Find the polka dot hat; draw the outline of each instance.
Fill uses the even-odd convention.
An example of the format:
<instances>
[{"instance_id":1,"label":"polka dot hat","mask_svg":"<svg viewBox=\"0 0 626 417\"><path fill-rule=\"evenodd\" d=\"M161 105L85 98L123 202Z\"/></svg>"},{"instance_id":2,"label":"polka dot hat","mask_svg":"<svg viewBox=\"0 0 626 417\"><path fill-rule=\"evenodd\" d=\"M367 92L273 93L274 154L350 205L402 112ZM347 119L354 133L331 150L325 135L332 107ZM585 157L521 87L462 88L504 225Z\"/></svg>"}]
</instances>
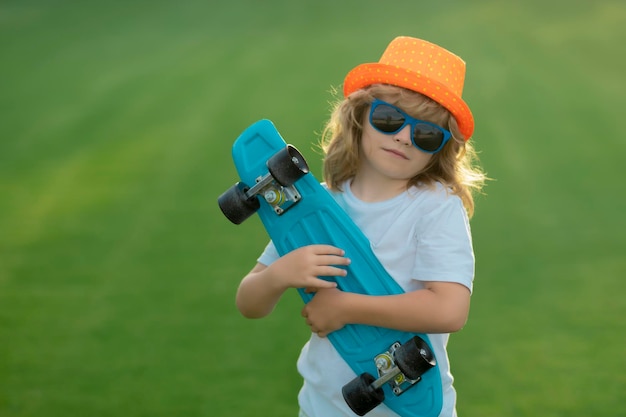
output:
<instances>
[{"instance_id":1,"label":"polka dot hat","mask_svg":"<svg viewBox=\"0 0 626 417\"><path fill-rule=\"evenodd\" d=\"M373 84L390 84L418 92L429 97L449 110L456 120L460 130L466 141L470 138L474 129L474 121L473 116L467 104L461 99L465 75L465 62L459 57L441 47L426 41L410 37L397 37L388 46L378 63L368 63L359 65L349 72L344 81L344 96L348 97L352 92Z\"/></svg>"}]
</instances>

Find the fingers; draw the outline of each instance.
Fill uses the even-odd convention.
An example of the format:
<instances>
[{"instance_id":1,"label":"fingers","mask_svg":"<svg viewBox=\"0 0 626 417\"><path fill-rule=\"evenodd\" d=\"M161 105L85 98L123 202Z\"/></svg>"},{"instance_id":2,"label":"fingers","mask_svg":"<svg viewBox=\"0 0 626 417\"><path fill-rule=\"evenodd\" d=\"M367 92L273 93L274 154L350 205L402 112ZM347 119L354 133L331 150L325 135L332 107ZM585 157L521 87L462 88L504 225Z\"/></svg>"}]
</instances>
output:
<instances>
[{"instance_id":1,"label":"fingers","mask_svg":"<svg viewBox=\"0 0 626 417\"><path fill-rule=\"evenodd\" d=\"M312 332L318 335L318 337L326 337L328 334L328 332L323 331L317 328L308 317L308 313L304 307L301 312L301 315L305 318L305 322L310 328Z\"/></svg>"},{"instance_id":2,"label":"fingers","mask_svg":"<svg viewBox=\"0 0 626 417\"><path fill-rule=\"evenodd\" d=\"M345 257L345 250L329 245L307 245L294 250L293 253L298 254L299 258L303 260L305 259L314 260L316 265L349 265L351 261L349 258Z\"/></svg>"},{"instance_id":3,"label":"fingers","mask_svg":"<svg viewBox=\"0 0 626 417\"><path fill-rule=\"evenodd\" d=\"M318 256L318 261L320 265L337 265L346 266L350 264L351 260L348 258L341 256L325 255L321 255L323 256Z\"/></svg>"},{"instance_id":4,"label":"fingers","mask_svg":"<svg viewBox=\"0 0 626 417\"><path fill-rule=\"evenodd\" d=\"M325 280L326 277L335 277L340 278L348 275L347 268L350 264L351 260L345 257L345 253L342 249L329 245L311 245L298 248L283 256L278 260L269 266L272 275L280 286L286 288L334 288L338 285L332 280Z\"/></svg>"},{"instance_id":5,"label":"fingers","mask_svg":"<svg viewBox=\"0 0 626 417\"><path fill-rule=\"evenodd\" d=\"M317 278L314 278L309 281L307 285L303 287L306 294L314 293L321 289L328 289L337 288L338 284L333 281L329 281Z\"/></svg>"},{"instance_id":6,"label":"fingers","mask_svg":"<svg viewBox=\"0 0 626 417\"><path fill-rule=\"evenodd\" d=\"M347 270L333 266L329 266L323 265L325 266L318 266L315 270L315 275L318 276L324 276L333 277L331 276L345 277L347 274Z\"/></svg>"},{"instance_id":7,"label":"fingers","mask_svg":"<svg viewBox=\"0 0 626 417\"><path fill-rule=\"evenodd\" d=\"M318 337L322 338L327 337L332 330L320 328L318 322L317 326L309 316L310 312L308 303L301 309L301 316L303 317L306 324L310 329L312 333L315 333Z\"/></svg>"},{"instance_id":8,"label":"fingers","mask_svg":"<svg viewBox=\"0 0 626 417\"><path fill-rule=\"evenodd\" d=\"M314 275L319 276L346 276L348 271L339 267L351 265L351 260L345 256L345 251L339 248L329 245L312 245L307 248L314 257L313 262L315 266ZM324 287L329 287L326 285L321 285Z\"/></svg>"},{"instance_id":9,"label":"fingers","mask_svg":"<svg viewBox=\"0 0 626 417\"><path fill-rule=\"evenodd\" d=\"M316 255L317 265L338 265L345 266L350 264L351 260L345 256L345 251L339 248L329 245L310 245L308 248L315 257Z\"/></svg>"},{"instance_id":10,"label":"fingers","mask_svg":"<svg viewBox=\"0 0 626 417\"><path fill-rule=\"evenodd\" d=\"M346 254L344 250L331 245L318 244L316 245L310 245L310 247L314 252L315 254L320 255L333 255L342 257Z\"/></svg>"}]
</instances>

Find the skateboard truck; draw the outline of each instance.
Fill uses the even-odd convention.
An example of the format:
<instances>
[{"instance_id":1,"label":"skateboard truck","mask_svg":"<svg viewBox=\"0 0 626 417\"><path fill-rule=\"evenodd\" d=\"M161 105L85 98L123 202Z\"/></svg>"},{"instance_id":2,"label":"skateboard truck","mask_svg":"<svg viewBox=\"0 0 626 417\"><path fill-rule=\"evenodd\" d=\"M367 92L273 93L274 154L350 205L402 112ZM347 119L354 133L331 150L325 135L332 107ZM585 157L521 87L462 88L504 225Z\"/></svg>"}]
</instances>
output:
<instances>
[{"instance_id":1,"label":"skateboard truck","mask_svg":"<svg viewBox=\"0 0 626 417\"><path fill-rule=\"evenodd\" d=\"M350 408L359 416L363 416L384 401L385 395L382 388L388 383L394 395L399 396L418 383L421 379L421 375L436 365L436 361L428 344L418 336L415 336L404 344L395 341L388 350L377 355L374 359L378 375L377 379L366 371L342 387L342 392L344 399Z\"/></svg>"},{"instance_id":2,"label":"skateboard truck","mask_svg":"<svg viewBox=\"0 0 626 417\"><path fill-rule=\"evenodd\" d=\"M262 196L268 204L270 204L276 213L276 214L281 215L287 210L301 199L301 196L297 189L292 185L288 186L284 186L278 183L270 173L269 173L264 176L257 178L254 186L246 191L245 194L248 199L253 198L257 195Z\"/></svg>"},{"instance_id":3,"label":"skateboard truck","mask_svg":"<svg viewBox=\"0 0 626 417\"><path fill-rule=\"evenodd\" d=\"M401 345L398 341L389 347L389 350L376 356L374 361L376 365L379 378L375 382L378 387L382 387L385 383L389 384L393 392L396 396L400 395L412 387L421 380L421 376L418 376L417 379L412 380L407 378L394 363L394 353Z\"/></svg>"},{"instance_id":4,"label":"skateboard truck","mask_svg":"<svg viewBox=\"0 0 626 417\"><path fill-rule=\"evenodd\" d=\"M223 193L218 199L219 207L227 218L234 224L239 224L256 212L260 206L258 195L271 205L276 215L281 215L301 200L301 195L293 184L300 178L309 172L309 168L302 154L293 145L287 145L267 160L268 173L257 178L256 184L251 187L242 182L237 183Z\"/></svg>"}]
</instances>

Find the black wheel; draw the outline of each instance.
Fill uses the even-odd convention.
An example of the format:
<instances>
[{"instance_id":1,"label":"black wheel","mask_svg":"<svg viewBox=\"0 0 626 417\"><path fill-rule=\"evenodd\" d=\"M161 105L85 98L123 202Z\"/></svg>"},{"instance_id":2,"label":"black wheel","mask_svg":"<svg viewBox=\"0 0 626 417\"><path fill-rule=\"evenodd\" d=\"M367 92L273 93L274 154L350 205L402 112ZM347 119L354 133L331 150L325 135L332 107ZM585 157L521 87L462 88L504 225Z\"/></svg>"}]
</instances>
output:
<instances>
[{"instance_id":1,"label":"black wheel","mask_svg":"<svg viewBox=\"0 0 626 417\"><path fill-rule=\"evenodd\" d=\"M234 224L240 224L258 210L260 206L259 200L254 196L248 199L245 193L249 188L243 182L238 182L218 197L218 204L224 215Z\"/></svg>"},{"instance_id":2,"label":"black wheel","mask_svg":"<svg viewBox=\"0 0 626 417\"><path fill-rule=\"evenodd\" d=\"M350 408L359 416L363 416L384 401L384 393L382 388L375 389L370 385L376 380L370 373L364 373L343 386L342 391L344 399Z\"/></svg>"},{"instance_id":3,"label":"black wheel","mask_svg":"<svg viewBox=\"0 0 626 417\"><path fill-rule=\"evenodd\" d=\"M394 354L394 360L397 366L406 377L412 380L418 379L422 374L436 365L436 361L430 348L424 340L417 336L415 336L397 349Z\"/></svg>"},{"instance_id":4,"label":"black wheel","mask_svg":"<svg viewBox=\"0 0 626 417\"><path fill-rule=\"evenodd\" d=\"M309 167L301 153L296 148L291 145L287 145L286 147L272 156L267 162L268 169L273 178L281 185L285 187L291 186L294 183L300 178L309 172Z\"/></svg>"}]
</instances>

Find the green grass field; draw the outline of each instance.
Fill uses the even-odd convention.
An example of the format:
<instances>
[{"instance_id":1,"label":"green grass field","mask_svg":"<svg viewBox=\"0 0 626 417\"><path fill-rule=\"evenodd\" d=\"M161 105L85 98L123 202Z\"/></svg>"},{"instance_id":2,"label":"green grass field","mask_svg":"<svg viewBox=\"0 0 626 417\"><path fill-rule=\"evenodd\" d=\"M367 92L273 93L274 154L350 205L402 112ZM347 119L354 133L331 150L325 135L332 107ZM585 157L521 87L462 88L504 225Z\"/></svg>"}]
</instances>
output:
<instances>
[{"instance_id":1,"label":"green grass field","mask_svg":"<svg viewBox=\"0 0 626 417\"><path fill-rule=\"evenodd\" d=\"M315 174L320 175L317 136L329 112L330 92L357 63L376 61L389 41L397 35L411 35L435 41L462 56L469 63L464 95L478 121L474 138L491 181L478 202L473 224L477 268L471 316L465 329L451 338L449 350L456 378L459 416L626 416L623 396L626 391L626 255L625 137L620 127L626 102L626 4L622 1L527 1L514 5L493 0L426 2L328 1L128 1L95 2L2 0L0 4L0 417L169 416L296 416L299 380L294 363L308 332L299 315L300 302L295 292L285 297L271 317L258 321L243 320L233 305L239 279L252 267L267 238L256 217L238 228L223 219L215 198L237 179L230 158L230 144L247 125L261 118L272 119L287 140L303 150Z\"/></svg>"}]
</instances>

